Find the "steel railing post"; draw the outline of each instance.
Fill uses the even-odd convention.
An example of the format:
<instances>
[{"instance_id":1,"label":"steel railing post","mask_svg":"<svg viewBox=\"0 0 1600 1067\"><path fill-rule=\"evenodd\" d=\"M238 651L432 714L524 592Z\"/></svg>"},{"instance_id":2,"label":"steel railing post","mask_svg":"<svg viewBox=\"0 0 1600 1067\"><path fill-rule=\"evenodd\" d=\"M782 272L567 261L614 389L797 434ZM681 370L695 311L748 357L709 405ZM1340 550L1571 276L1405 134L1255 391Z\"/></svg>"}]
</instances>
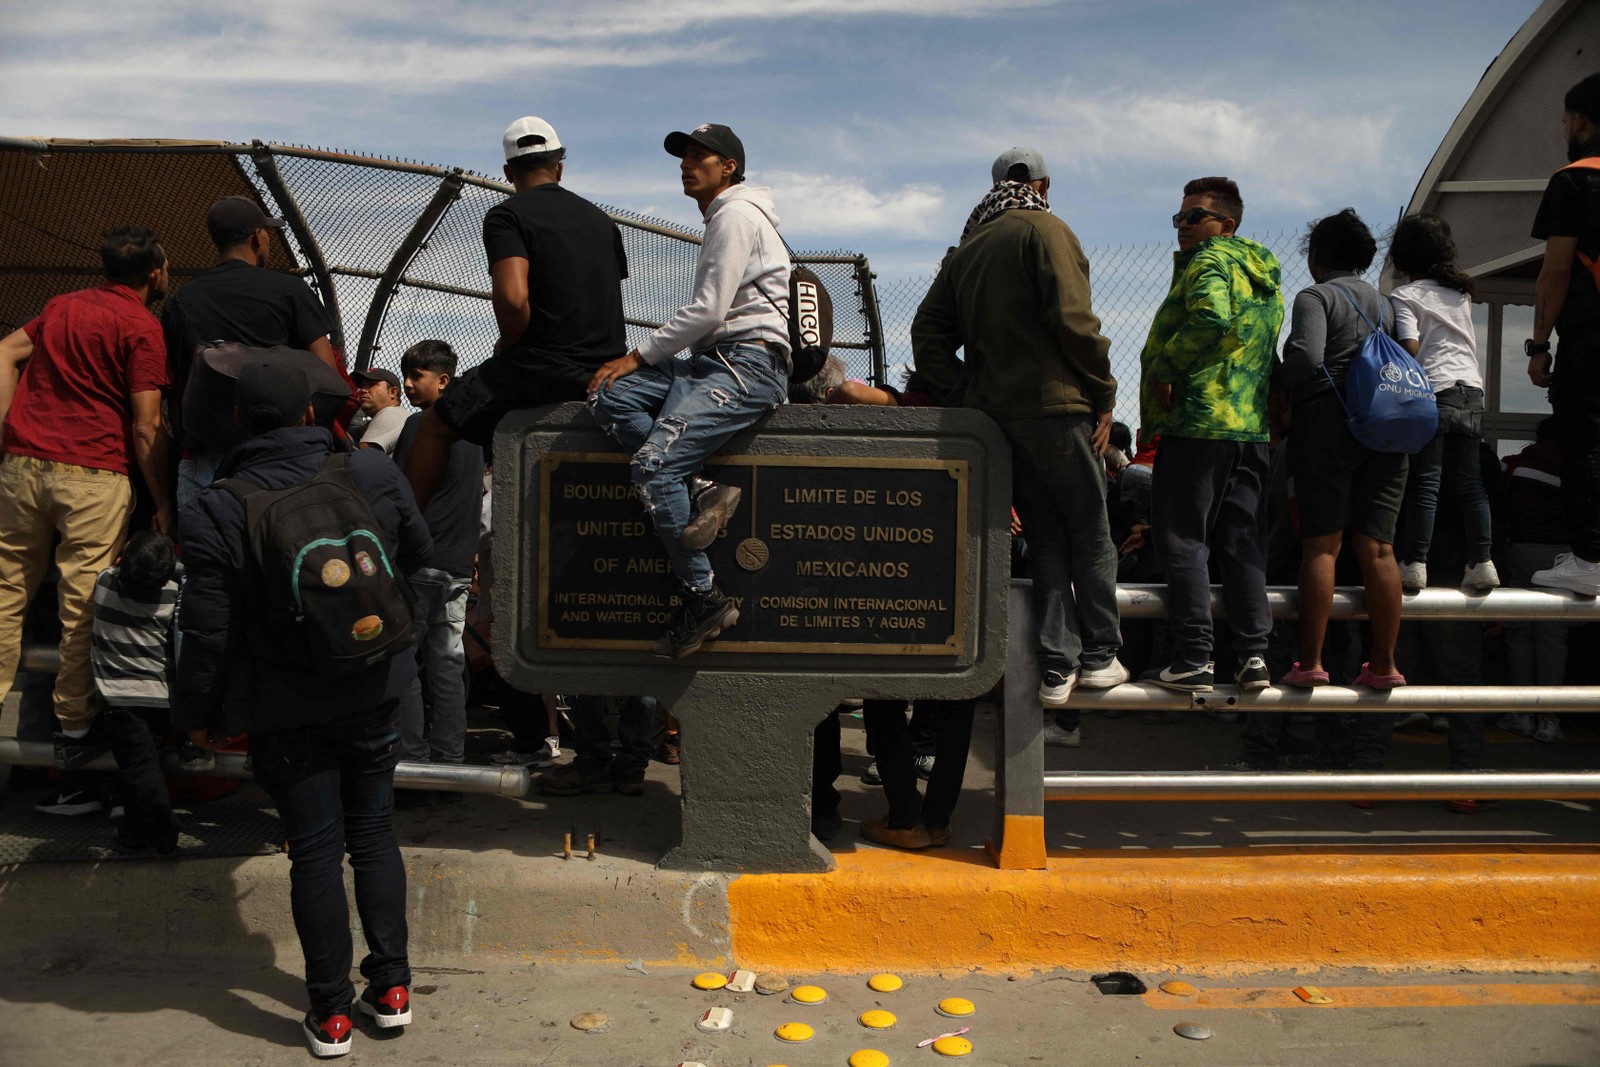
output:
<instances>
[{"instance_id":1,"label":"steel railing post","mask_svg":"<svg viewBox=\"0 0 1600 1067\"><path fill-rule=\"evenodd\" d=\"M1043 742L1041 728L1042 711L1037 696L1040 674L1037 656L1037 632L1029 584L1013 582L1009 592L1009 645L1002 707L996 721L995 797L992 836L986 846L998 868L1014 870L1043 869L1048 862L1044 834Z\"/></svg>"}]
</instances>

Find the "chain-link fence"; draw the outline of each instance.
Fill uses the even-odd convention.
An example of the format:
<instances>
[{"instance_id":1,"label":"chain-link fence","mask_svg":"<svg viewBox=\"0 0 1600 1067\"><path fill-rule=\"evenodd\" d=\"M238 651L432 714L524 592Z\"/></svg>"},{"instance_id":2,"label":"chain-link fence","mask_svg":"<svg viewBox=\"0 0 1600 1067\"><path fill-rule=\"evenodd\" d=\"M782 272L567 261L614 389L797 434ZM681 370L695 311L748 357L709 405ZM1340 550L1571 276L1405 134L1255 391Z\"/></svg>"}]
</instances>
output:
<instances>
[{"instance_id":1,"label":"chain-link fence","mask_svg":"<svg viewBox=\"0 0 1600 1067\"><path fill-rule=\"evenodd\" d=\"M1085 250L1090 261L1093 310L1101 319L1103 332L1111 341L1110 362L1119 386L1115 417L1132 428L1138 428L1138 385L1140 378L1140 354L1153 317L1171 286L1175 243L1105 246ZM911 364L910 324L933 279L927 276L878 282L877 295L882 322L888 376L892 384L898 382L904 366ZM1286 304L1292 304L1294 294L1313 282L1299 248L1300 234L1286 231L1271 235L1248 235L1277 254L1282 268L1281 288ZM1376 266L1367 280L1376 282Z\"/></svg>"},{"instance_id":2,"label":"chain-link fence","mask_svg":"<svg viewBox=\"0 0 1600 1067\"><path fill-rule=\"evenodd\" d=\"M216 255L203 227L206 211L218 197L244 194L287 221L283 242L275 242L269 267L305 277L317 291L336 325L334 340L354 367L379 366L397 370L401 353L416 340L433 337L449 340L469 367L488 357L497 335L481 238L482 217L512 189L502 182L463 170L293 146L215 142L23 140L0 138L0 326L12 328L32 318L52 295L95 284L101 273L97 250L101 232L126 224L154 228L168 253L175 287L213 263ZM622 292L629 341L634 344L692 298L692 278L701 242L699 231L608 208L621 229L631 272ZM835 308L835 348L853 377L881 381L884 357L867 258L850 252L797 253L795 259L812 267L828 289Z\"/></svg>"}]
</instances>

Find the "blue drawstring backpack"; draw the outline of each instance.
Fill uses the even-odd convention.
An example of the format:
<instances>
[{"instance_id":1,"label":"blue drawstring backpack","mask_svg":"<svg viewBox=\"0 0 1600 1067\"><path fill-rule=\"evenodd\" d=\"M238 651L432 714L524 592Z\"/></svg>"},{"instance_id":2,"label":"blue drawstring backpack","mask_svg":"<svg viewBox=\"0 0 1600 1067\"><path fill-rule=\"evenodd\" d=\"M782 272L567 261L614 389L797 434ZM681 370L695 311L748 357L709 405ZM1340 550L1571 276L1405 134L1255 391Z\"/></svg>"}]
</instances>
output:
<instances>
[{"instance_id":1,"label":"blue drawstring backpack","mask_svg":"<svg viewBox=\"0 0 1600 1067\"><path fill-rule=\"evenodd\" d=\"M1372 451L1409 454L1417 452L1437 434L1438 412L1435 394L1421 365L1381 327L1382 312L1380 307L1379 326L1372 323L1346 288L1335 285L1348 299L1370 331L1347 370L1344 392L1340 399L1347 414L1349 431L1357 441ZM1334 384L1325 362L1321 367L1330 384Z\"/></svg>"}]
</instances>

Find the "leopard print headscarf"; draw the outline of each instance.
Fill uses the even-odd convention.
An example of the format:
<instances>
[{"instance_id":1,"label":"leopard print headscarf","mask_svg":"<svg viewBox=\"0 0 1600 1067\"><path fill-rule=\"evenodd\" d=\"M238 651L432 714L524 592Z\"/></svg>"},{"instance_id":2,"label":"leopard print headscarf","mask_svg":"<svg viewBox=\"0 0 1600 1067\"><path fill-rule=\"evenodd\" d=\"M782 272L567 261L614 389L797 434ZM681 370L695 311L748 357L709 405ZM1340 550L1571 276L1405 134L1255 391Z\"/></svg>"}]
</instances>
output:
<instances>
[{"instance_id":1,"label":"leopard print headscarf","mask_svg":"<svg viewBox=\"0 0 1600 1067\"><path fill-rule=\"evenodd\" d=\"M963 239L973 230L1008 210L1016 209L1035 210L1047 212L1051 210L1046 200L1027 183L1004 180L997 183L972 211L962 232Z\"/></svg>"}]
</instances>

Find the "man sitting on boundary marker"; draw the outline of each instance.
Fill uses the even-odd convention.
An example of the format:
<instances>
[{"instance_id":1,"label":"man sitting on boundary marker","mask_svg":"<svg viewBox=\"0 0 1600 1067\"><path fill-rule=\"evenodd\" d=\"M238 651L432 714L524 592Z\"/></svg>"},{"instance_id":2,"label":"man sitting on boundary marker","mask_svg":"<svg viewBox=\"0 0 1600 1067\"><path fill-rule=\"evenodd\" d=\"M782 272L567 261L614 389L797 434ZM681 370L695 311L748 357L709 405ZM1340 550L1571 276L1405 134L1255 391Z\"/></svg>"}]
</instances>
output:
<instances>
[{"instance_id":1,"label":"man sitting on boundary marker","mask_svg":"<svg viewBox=\"0 0 1600 1067\"><path fill-rule=\"evenodd\" d=\"M697 477L706 458L787 398L790 351L788 332L789 256L778 231L769 188L744 186L745 154L741 140L726 126L705 123L689 133L673 132L663 141L666 152L680 158L683 191L697 202L706 220L706 235L694 276L694 299L632 351L600 368L589 382L589 406L599 426L633 454L632 480L684 591L684 600L654 647L656 656L683 659L739 620L737 606L717 587L705 549L728 522L738 503L738 491ZM693 355L683 362L672 358L686 346Z\"/></svg>"}]
</instances>

